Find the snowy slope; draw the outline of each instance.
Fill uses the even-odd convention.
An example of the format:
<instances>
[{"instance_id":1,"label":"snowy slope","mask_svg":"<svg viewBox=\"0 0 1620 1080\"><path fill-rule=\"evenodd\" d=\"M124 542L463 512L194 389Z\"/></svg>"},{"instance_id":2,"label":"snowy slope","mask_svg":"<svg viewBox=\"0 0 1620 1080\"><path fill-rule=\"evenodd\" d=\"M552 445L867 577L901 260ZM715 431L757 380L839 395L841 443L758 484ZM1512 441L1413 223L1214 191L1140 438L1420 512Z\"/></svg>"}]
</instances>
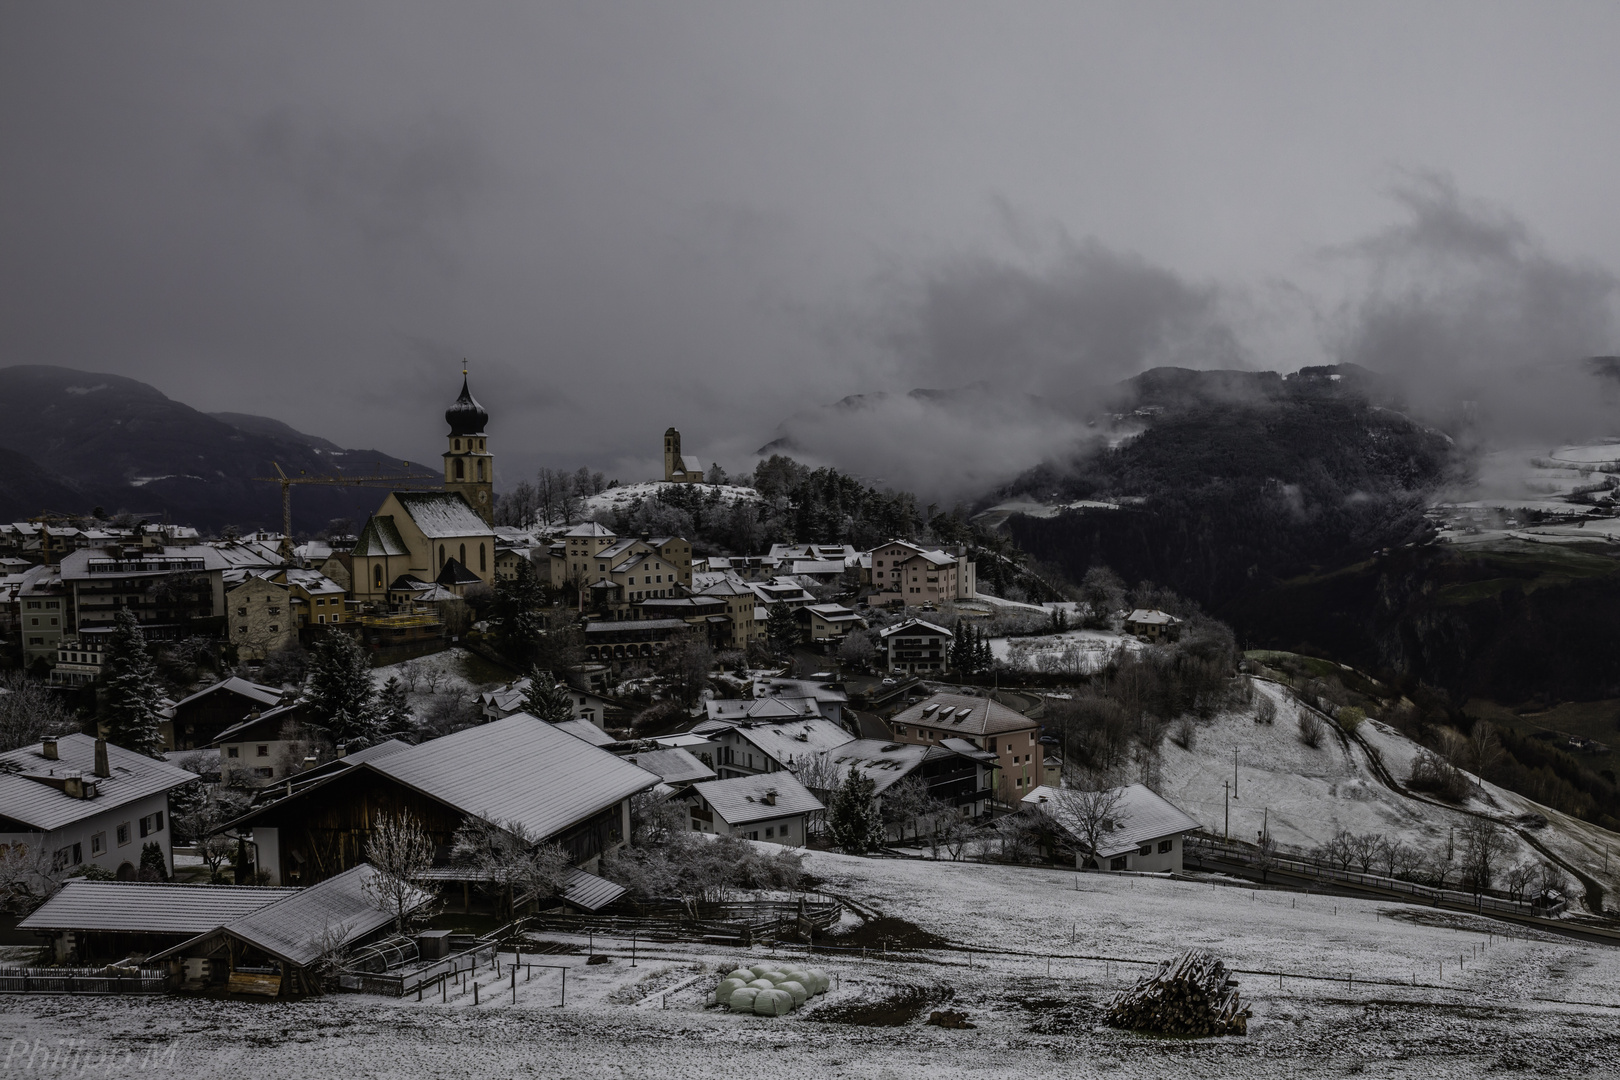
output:
<instances>
[{"instance_id":1,"label":"snowy slope","mask_svg":"<svg viewBox=\"0 0 1620 1080\"><path fill-rule=\"evenodd\" d=\"M732 485L691 485L662 482L643 482L611 488L584 500L584 515L589 517L602 510L627 509L637 501L653 497L665 488L674 487L687 488L695 486L704 497L718 491L721 501L728 505L741 501L757 501L762 497L755 488Z\"/></svg>"},{"instance_id":2,"label":"snowy slope","mask_svg":"<svg viewBox=\"0 0 1620 1080\"><path fill-rule=\"evenodd\" d=\"M1273 725L1255 724L1252 711L1222 714L1197 728L1191 752L1168 741L1163 745L1161 793L1218 835L1227 827L1226 783L1234 780L1234 754L1237 797L1230 802L1230 836L1253 842L1265 823L1284 850L1306 851L1326 841L1341 827L1355 833L1376 832L1424 851L1446 842L1448 830L1468 824L1468 815L1397 794L1380 781L1359 744L1339 738L1330 727L1318 748L1309 748L1300 740L1296 720L1298 708L1277 685L1255 680L1255 689L1278 704L1278 718ZM1403 760L1406 776L1414 745L1382 728L1388 768ZM1516 839L1510 861L1537 858L1531 847Z\"/></svg>"}]
</instances>

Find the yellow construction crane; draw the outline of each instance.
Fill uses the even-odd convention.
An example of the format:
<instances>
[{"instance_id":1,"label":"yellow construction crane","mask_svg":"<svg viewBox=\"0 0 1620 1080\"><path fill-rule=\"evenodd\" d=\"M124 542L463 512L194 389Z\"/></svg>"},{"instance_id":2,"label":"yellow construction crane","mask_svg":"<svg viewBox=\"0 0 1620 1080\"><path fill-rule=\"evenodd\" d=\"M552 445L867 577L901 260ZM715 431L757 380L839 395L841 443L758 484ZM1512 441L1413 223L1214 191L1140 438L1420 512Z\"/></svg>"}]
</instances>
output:
<instances>
[{"instance_id":1,"label":"yellow construction crane","mask_svg":"<svg viewBox=\"0 0 1620 1080\"><path fill-rule=\"evenodd\" d=\"M274 477L255 477L256 481L280 483L282 495L283 536L284 555L290 557L292 545L291 508L290 495L293 486L308 484L332 486L371 487L384 486L398 490L424 490L439 486L443 479L434 473L422 473L382 475L379 461L376 474L365 476L319 475L314 477L301 471L297 476L288 476L278 463L271 462L278 475Z\"/></svg>"}]
</instances>

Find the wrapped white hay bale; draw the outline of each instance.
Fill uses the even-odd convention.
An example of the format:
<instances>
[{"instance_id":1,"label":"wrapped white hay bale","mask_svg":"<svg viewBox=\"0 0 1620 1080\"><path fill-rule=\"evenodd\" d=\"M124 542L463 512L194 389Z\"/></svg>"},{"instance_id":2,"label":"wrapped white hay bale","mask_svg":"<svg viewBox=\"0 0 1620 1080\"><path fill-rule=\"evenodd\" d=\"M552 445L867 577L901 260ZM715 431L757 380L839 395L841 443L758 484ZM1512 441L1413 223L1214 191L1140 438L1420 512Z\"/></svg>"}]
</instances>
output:
<instances>
[{"instance_id":1,"label":"wrapped white hay bale","mask_svg":"<svg viewBox=\"0 0 1620 1080\"><path fill-rule=\"evenodd\" d=\"M756 977L750 969L740 967L729 972L725 977L731 979L736 979L745 984L751 981Z\"/></svg>"},{"instance_id":2,"label":"wrapped white hay bale","mask_svg":"<svg viewBox=\"0 0 1620 1080\"><path fill-rule=\"evenodd\" d=\"M809 991L812 985L812 981L807 970L802 968L790 968L785 969L786 979L798 983Z\"/></svg>"},{"instance_id":3,"label":"wrapped white hay bale","mask_svg":"<svg viewBox=\"0 0 1620 1080\"><path fill-rule=\"evenodd\" d=\"M818 968L811 968L807 973L812 981L812 984L806 984L812 995L818 995L826 993L830 987L830 979L825 972Z\"/></svg>"},{"instance_id":4,"label":"wrapped white hay bale","mask_svg":"<svg viewBox=\"0 0 1620 1080\"><path fill-rule=\"evenodd\" d=\"M762 974L760 978L770 981L773 985L777 985L788 980L787 974L780 970L773 970Z\"/></svg>"},{"instance_id":5,"label":"wrapped white hay bale","mask_svg":"<svg viewBox=\"0 0 1620 1080\"><path fill-rule=\"evenodd\" d=\"M792 980L787 980L777 986L778 990L788 993L792 997L794 1007L802 1006L808 999L810 995L806 988L799 982Z\"/></svg>"},{"instance_id":6,"label":"wrapped white hay bale","mask_svg":"<svg viewBox=\"0 0 1620 1080\"><path fill-rule=\"evenodd\" d=\"M762 992L755 987L745 986L734 991L726 1003L733 1011L744 1012L752 1011L757 995Z\"/></svg>"},{"instance_id":7,"label":"wrapped white hay bale","mask_svg":"<svg viewBox=\"0 0 1620 1080\"><path fill-rule=\"evenodd\" d=\"M721 1004L728 1003L733 993L747 985L743 980L728 977L720 982L715 991L714 1002Z\"/></svg>"},{"instance_id":8,"label":"wrapped white hay bale","mask_svg":"<svg viewBox=\"0 0 1620 1080\"><path fill-rule=\"evenodd\" d=\"M757 1015L770 1016L781 1016L789 1012L795 1006L791 995L779 989L760 990L754 1000L753 1009Z\"/></svg>"},{"instance_id":9,"label":"wrapped white hay bale","mask_svg":"<svg viewBox=\"0 0 1620 1080\"><path fill-rule=\"evenodd\" d=\"M758 978L775 969L773 965L766 963L748 965L748 969L752 974L753 978Z\"/></svg>"},{"instance_id":10,"label":"wrapped white hay bale","mask_svg":"<svg viewBox=\"0 0 1620 1080\"><path fill-rule=\"evenodd\" d=\"M761 991L765 990L774 989L776 984L765 978L756 978L746 985Z\"/></svg>"},{"instance_id":11,"label":"wrapped white hay bale","mask_svg":"<svg viewBox=\"0 0 1620 1080\"><path fill-rule=\"evenodd\" d=\"M1115 997L1104 1018L1109 1025L1134 1030L1200 1037L1231 1034L1244 1035L1250 1010L1241 1005L1236 984L1221 961L1206 950L1192 949L1161 963L1156 971Z\"/></svg>"}]
</instances>

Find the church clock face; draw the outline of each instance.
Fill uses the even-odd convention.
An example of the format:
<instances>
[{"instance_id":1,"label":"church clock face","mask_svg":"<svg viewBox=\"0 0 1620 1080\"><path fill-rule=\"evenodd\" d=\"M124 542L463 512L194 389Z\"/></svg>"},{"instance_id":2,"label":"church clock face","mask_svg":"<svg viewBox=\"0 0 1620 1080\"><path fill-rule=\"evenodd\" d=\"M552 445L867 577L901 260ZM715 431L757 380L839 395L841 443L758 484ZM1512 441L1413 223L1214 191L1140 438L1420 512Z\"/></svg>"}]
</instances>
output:
<instances>
[{"instance_id":1,"label":"church clock face","mask_svg":"<svg viewBox=\"0 0 1620 1080\"><path fill-rule=\"evenodd\" d=\"M480 503L487 503L489 499L489 493L481 489L477 494L477 498Z\"/></svg>"}]
</instances>

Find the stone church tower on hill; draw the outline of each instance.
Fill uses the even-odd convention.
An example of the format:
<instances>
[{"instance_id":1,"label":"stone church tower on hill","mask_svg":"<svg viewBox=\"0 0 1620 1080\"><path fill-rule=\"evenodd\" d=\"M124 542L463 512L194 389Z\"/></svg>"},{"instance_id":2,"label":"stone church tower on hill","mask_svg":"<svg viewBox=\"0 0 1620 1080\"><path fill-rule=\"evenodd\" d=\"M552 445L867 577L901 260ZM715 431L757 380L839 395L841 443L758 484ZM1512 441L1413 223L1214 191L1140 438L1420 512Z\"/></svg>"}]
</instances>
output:
<instances>
[{"instance_id":1,"label":"stone church tower on hill","mask_svg":"<svg viewBox=\"0 0 1620 1080\"><path fill-rule=\"evenodd\" d=\"M470 395L465 366L461 394L444 414L450 428L447 449L444 455L444 490L459 493L487 524L492 522L494 506L493 483L493 456L488 452L485 430L489 417L488 412Z\"/></svg>"},{"instance_id":2,"label":"stone church tower on hill","mask_svg":"<svg viewBox=\"0 0 1620 1080\"><path fill-rule=\"evenodd\" d=\"M700 483L704 481L704 471L700 460L693 456L683 456L681 449L681 435L677 429L671 427L665 431L664 444L665 482Z\"/></svg>"}]
</instances>

